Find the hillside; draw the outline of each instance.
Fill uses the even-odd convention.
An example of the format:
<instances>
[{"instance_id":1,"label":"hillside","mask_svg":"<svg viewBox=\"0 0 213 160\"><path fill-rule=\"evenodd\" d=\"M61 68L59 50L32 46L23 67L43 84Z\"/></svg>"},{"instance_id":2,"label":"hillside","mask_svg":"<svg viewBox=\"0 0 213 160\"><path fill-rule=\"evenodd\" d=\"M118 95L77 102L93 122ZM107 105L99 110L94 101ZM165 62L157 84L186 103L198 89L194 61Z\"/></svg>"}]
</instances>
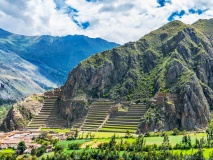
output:
<instances>
[{"instance_id":1,"label":"hillside","mask_svg":"<svg viewBox=\"0 0 213 160\"><path fill-rule=\"evenodd\" d=\"M1 57L0 62L0 83L4 84L4 88L1 88L0 93L0 99L8 100L15 100L20 99L25 96L34 93L40 93L45 91L45 88L52 87L56 87L56 84L47 79L46 77L41 74L37 66L34 65L28 62L20 57L16 54L12 52L8 51L4 51L0 49L0 53Z\"/></svg>"},{"instance_id":2,"label":"hillside","mask_svg":"<svg viewBox=\"0 0 213 160\"><path fill-rule=\"evenodd\" d=\"M187 25L179 21L174 21L146 35L137 41L128 43L124 45L111 50L96 54L83 61L69 73L68 79L62 89L62 95L65 99L81 97L88 98L96 98L100 97L116 99L122 98L128 100L143 102L151 99L157 92L172 93L177 95L177 101L174 105L158 106L160 117L156 122L150 116L144 124L143 120L139 129L143 130L144 126L148 128L147 130L153 130L154 128L146 124L161 122L164 130L169 130L175 128L180 128L189 130L206 127L210 118L210 110L213 106L213 57L212 34L212 19L202 21L202 25L198 22L192 25ZM168 109L165 111L165 106ZM206 27L207 24L211 26ZM169 113L166 111L172 111ZM157 124L151 125L156 126Z\"/></svg>"},{"instance_id":3,"label":"hillside","mask_svg":"<svg viewBox=\"0 0 213 160\"><path fill-rule=\"evenodd\" d=\"M110 49L118 45L96 37L96 39L78 35L72 36L71 35L63 37L41 36L29 36L17 35L0 29L0 83L4 84L4 89L0 91L0 99L14 99L16 100L33 93L38 93L43 92L47 89L62 85L65 81L67 77L68 71L72 70L80 61L86 58L95 53Z\"/></svg>"},{"instance_id":4,"label":"hillside","mask_svg":"<svg viewBox=\"0 0 213 160\"><path fill-rule=\"evenodd\" d=\"M26 98L22 101L20 101L12 106L12 107L7 114L6 118L5 118L0 126L0 130L3 131L7 132L13 130L22 130L24 126L25 128L29 122L35 115L39 113L43 104L44 98L45 97L41 94L35 94Z\"/></svg>"}]
</instances>

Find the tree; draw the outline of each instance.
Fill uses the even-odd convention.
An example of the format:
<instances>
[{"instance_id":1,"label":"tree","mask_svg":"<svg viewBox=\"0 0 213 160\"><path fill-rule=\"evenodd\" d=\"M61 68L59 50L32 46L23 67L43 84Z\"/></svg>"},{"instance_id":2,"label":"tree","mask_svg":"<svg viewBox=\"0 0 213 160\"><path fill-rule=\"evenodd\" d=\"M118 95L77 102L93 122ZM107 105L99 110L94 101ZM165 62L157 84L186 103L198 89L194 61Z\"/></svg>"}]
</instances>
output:
<instances>
[{"instance_id":1,"label":"tree","mask_svg":"<svg viewBox=\"0 0 213 160\"><path fill-rule=\"evenodd\" d=\"M188 143L188 139L187 135L184 135L182 138L182 144L184 145L184 149L185 149Z\"/></svg>"},{"instance_id":2,"label":"tree","mask_svg":"<svg viewBox=\"0 0 213 160\"><path fill-rule=\"evenodd\" d=\"M176 127L175 129L174 127L172 135L178 135L179 131Z\"/></svg>"},{"instance_id":3,"label":"tree","mask_svg":"<svg viewBox=\"0 0 213 160\"><path fill-rule=\"evenodd\" d=\"M169 138L167 134L165 134L164 137L162 145L162 147L161 147L164 154L164 155L168 155L169 151L168 151L170 147Z\"/></svg>"},{"instance_id":4,"label":"tree","mask_svg":"<svg viewBox=\"0 0 213 160\"><path fill-rule=\"evenodd\" d=\"M20 150L20 154L24 154L23 153L27 148L27 147L24 141L23 141L19 142L19 143L17 147L18 150Z\"/></svg>"},{"instance_id":5,"label":"tree","mask_svg":"<svg viewBox=\"0 0 213 160\"><path fill-rule=\"evenodd\" d=\"M31 151L31 155L34 156L36 155L36 149L33 148Z\"/></svg>"},{"instance_id":6,"label":"tree","mask_svg":"<svg viewBox=\"0 0 213 160\"><path fill-rule=\"evenodd\" d=\"M207 143L208 147L212 147L213 145L213 118L210 122L206 131L207 135Z\"/></svg>"},{"instance_id":7,"label":"tree","mask_svg":"<svg viewBox=\"0 0 213 160\"><path fill-rule=\"evenodd\" d=\"M145 146L145 141L144 136L140 134L137 138L136 141L135 148L136 146L135 150L138 151L143 151L143 149Z\"/></svg>"},{"instance_id":8,"label":"tree","mask_svg":"<svg viewBox=\"0 0 213 160\"><path fill-rule=\"evenodd\" d=\"M191 149L192 145L191 142L191 138L188 134L188 145Z\"/></svg>"},{"instance_id":9,"label":"tree","mask_svg":"<svg viewBox=\"0 0 213 160\"><path fill-rule=\"evenodd\" d=\"M77 139L78 138L78 134L79 132L76 128L74 135L74 139Z\"/></svg>"},{"instance_id":10,"label":"tree","mask_svg":"<svg viewBox=\"0 0 213 160\"><path fill-rule=\"evenodd\" d=\"M115 134L114 134L111 139L109 143L109 148L110 150L114 150L116 145L116 138Z\"/></svg>"}]
</instances>

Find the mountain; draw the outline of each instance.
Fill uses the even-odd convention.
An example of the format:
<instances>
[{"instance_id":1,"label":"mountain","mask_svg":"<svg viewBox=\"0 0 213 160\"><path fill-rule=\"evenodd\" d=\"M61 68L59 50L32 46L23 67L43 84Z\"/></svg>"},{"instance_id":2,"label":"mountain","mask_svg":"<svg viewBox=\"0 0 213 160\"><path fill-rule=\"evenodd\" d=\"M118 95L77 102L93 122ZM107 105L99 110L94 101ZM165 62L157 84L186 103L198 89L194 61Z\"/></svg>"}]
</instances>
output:
<instances>
[{"instance_id":1,"label":"mountain","mask_svg":"<svg viewBox=\"0 0 213 160\"><path fill-rule=\"evenodd\" d=\"M213 108L213 40L212 36L213 32L213 19L208 20L200 20L192 25L188 25L178 21L173 21L150 33L135 42L130 42L126 44L101 53L96 54L83 61L69 73L69 77L62 88L62 95L65 99L76 98L95 98L102 97L104 98L123 99L140 102L146 102L153 98L159 92L169 93L177 95L177 100L173 103L166 102L161 105L156 106L159 113L157 113L151 107L146 115L142 120L139 129L141 132L146 128L147 131L154 130L160 123L162 129L167 130L178 128L190 130L206 127L210 118L210 108ZM159 116L152 116L152 113Z\"/></svg>"},{"instance_id":2,"label":"mountain","mask_svg":"<svg viewBox=\"0 0 213 160\"><path fill-rule=\"evenodd\" d=\"M33 93L40 93L45 91L44 88L51 87L56 87L56 84L47 79L46 77L41 74L37 66L34 65L28 62L20 57L16 54L12 52L8 51L4 51L0 49L0 58L1 56L0 63L0 81L3 85L4 83L4 88L0 90L0 99L9 99L13 100L20 99L20 98Z\"/></svg>"},{"instance_id":3,"label":"mountain","mask_svg":"<svg viewBox=\"0 0 213 160\"><path fill-rule=\"evenodd\" d=\"M3 90L0 90L0 99L19 99L27 95L34 93L43 92L47 89L56 87L63 84L67 78L67 74L73 68L82 60L90 56L95 53L110 49L118 45L118 44L106 41L102 39L98 38L90 38L85 36L77 35L72 36L70 35L64 37L40 36L26 36L14 34L0 29L0 83L4 84L5 86Z\"/></svg>"}]
</instances>

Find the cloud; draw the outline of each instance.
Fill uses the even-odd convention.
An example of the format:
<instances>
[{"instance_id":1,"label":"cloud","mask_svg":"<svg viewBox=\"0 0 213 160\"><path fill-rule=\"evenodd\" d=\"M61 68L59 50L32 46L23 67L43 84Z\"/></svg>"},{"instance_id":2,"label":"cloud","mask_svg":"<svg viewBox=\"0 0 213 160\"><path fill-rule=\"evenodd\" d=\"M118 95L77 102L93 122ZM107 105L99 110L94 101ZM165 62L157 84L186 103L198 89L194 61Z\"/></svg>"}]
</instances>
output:
<instances>
[{"instance_id":1,"label":"cloud","mask_svg":"<svg viewBox=\"0 0 213 160\"><path fill-rule=\"evenodd\" d=\"M0 27L4 29L15 33L29 35L38 35L47 34L61 36L69 34L81 34L93 37L100 37L110 41L114 41L122 44L129 41L134 41L153 30L156 29L174 19L177 19L189 24L192 23L201 18L213 18L213 2L204 0L147 0L136 0L132 1L126 0L27 0L19 0L18 2L11 0L0 0Z\"/></svg>"}]
</instances>

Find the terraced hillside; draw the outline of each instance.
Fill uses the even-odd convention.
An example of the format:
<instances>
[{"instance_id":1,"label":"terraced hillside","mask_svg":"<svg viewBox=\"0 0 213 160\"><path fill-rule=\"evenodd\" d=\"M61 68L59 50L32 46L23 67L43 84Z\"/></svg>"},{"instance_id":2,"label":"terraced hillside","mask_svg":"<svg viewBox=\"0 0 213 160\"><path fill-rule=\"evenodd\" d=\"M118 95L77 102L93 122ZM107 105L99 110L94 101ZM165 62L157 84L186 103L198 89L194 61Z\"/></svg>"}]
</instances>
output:
<instances>
[{"instance_id":1,"label":"terraced hillside","mask_svg":"<svg viewBox=\"0 0 213 160\"><path fill-rule=\"evenodd\" d=\"M93 103L92 106L89 111L81 129L87 131L97 131L109 114L110 107L111 108L114 104L114 102L112 101L97 101Z\"/></svg>"},{"instance_id":2,"label":"terraced hillside","mask_svg":"<svg viewBox=\"0 0 213 160\"><path fill-rule=\"evenodd\" d=\"M58 97L59 96L52 96L48 97L45 97L44 103L42 108L38 115L37 114L29 124L28 127L28 129L37 129L41 127L59 128L63 128L66 127L66 123L67 124L65 119L61 117L58 113L57 107L54 105Z\"/></svg>"},{"instance_id":3,"label":"terraced hillside","mask_svg":"<svg viewBox=\"0 0 213 160\"><path fill-rule=\"evenodd\" d=\"M75 129L81 128L82 125L85 120L86 117L84 117L79 119L78 119L71 124L72 128Z\"/></svg>"},{"instance_id":4,"label":"terraced hillside","mask_svg":"<svg viewBox=\"0 0 213 160\"><path fill-rule=\"evenodd\" d=\"M130 105L128 112L124 115L111 116L105 125L98 131L105 132L117 132L124 133L128 130L131 133L135 133L138 125L142 116L145 114L146 110L146 106L141 104L132 104L134 105Z\"/></svg>"}]
</instances>

